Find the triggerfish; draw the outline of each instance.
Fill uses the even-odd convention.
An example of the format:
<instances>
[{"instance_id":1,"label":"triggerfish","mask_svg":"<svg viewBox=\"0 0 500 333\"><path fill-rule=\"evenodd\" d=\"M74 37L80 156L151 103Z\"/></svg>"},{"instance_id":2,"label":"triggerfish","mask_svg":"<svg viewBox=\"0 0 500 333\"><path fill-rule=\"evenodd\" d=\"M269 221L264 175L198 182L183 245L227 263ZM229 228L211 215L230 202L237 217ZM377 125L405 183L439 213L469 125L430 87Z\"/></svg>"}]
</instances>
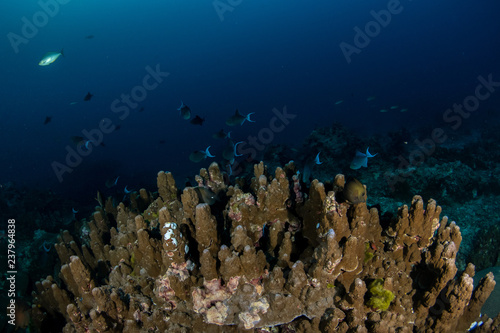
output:
<instances>
[{"instance_id":1,"label":"triggerfish","mask_svg":"<svg viewBox=\"0 0 500 333\"><path fill-rule=\"evenodd\" d=\"M201 118L201 117L197 115L192 119L191 119L190 123L194 125L199 125L201 126L205 120L205 118Z\"/></svg>"},{"instance_id":2,"label":"triggerfish","mask_svg":"<svg viewBox=\"0 0 500 333\"><path fill-rule=\"evenodd\" d=\"M40 61L39 64L41 66L46 66L51 64L56 60L62 55L64 56L63 49L59 52L50 52L46 53Z\"/></svg>"},{"instance_id":3,"label":"triggerfish","mask_svg":"<svg viewBox=\"0 0 500 333\"><path fill-rule=\"evenodd\" d=\"M181 106L176 110L180 111L180 114L183 119L186 120L190 119L191 115L191 112L190 108L181 101Z\"/></svg>"},{"instance_id":4,"label":"triggerfish","mask_svg":"<svg viewBox=\"0 0 500 333\"><path fill-rule=\"evenodd\" d=\"M189 156L189 159L193 162L197 163L202 161L203 160L208 157L215 157L215 155L213 155L209 152L209 148L212 146L208 146L204 151L202 150L192 152Z\"/></svg>"},{"instance_id":5,"label":"triggerfish","mask_svg":"<svg viewBox=\"0 0 500 333\"><path fill-rule=\"evenodd\" d=\"M234 114L229 118L226 120L226 124L229 126L244 125L242 124L246 121L251 122L256 122L252 120L251 120L250 116L255 113L249 113L245 116L241 115L237 109Z\"/></svg>"},{"instance_id":6,"label":"triggerfish","mask_svg":"<svg viewBox=\"0 0 500 333\"><path fill-rule=\"evenodd\" d=\"M377 155L378 153L374 155L372 155L369 151L369 146L366 151L366 153L361 153L363 152L356 151L355 157L353 159L351 163L350 168L356 170L362 167L367 167L367 164L368 158L371 158Z\"/></svg>"}]
</instances>

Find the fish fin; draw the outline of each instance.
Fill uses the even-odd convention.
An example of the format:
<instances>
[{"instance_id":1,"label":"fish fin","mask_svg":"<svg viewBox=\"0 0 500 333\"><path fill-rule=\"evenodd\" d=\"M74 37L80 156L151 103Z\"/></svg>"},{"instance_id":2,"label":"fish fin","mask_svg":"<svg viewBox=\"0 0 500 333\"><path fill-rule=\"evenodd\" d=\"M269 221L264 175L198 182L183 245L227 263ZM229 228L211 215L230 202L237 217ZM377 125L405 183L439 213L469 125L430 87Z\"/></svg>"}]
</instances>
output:
<instances>
[{"instance_id":1,"label":"fish fin","mask_svg":"<svg viewBox=\"0 0 500 333\"><path fill-rule=\"evenodd\" d=\"M243 156L243 154L237 154L237 145L241 143L243 143L243 141L239 141L241 142L237 142L234 146L234 156Z\"/></svg>"},{"instance_id":2,"label":"fish fin","mask_svg":"<svg viewBox=\"0 0 500 333\"><path fill-rule=\"evenodd\" d=\"M255 112L252 112L246 115L248 116L244 117L246 118L244 119L250 122L256 122L253 120L251 120L250 116L253 114L255 114Z\"/></svg>"},{"instance_id":3,"label":"fish fin","mask_svg":"<svg viewBox=\"0 0 500 333\"><path fill-rule=\"evenodd\" d=\"M377 153L373 155L369 152L369 146L366 151L366 156L372 158L370 157L374 157L379 153Z\"/></svg>"},{"instance_id":4,"label":"fish fin","mask_svg":"<svg viewBox=\"0 0 500 333\"><path fill-rule=\"evenodd\" d=\"M366 168L367 166L368 157L366 157L361 164L361 166L362 166Z\"/></svg>"},{"instance_id":5,"label":"fish fin","mask_svg":"<svg viewBox=\"0 0 500 333\"><path fill-rule=\"evenodd\" d=\"M206 158L207 157L215 157L215 155L213 155L209 152L209 148L211 148L211 146L208 146L205 151Z\"/></svg>"}]
</instances>

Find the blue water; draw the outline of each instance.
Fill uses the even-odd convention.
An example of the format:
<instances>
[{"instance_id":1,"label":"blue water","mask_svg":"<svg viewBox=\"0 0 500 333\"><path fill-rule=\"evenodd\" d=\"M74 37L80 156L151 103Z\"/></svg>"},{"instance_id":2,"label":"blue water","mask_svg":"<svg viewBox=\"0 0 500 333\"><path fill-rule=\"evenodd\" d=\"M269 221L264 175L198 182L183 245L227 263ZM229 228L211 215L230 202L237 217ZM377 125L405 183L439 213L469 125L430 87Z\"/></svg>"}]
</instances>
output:
<instances>
[{"instance_id":1,"label":"blue water","mask_svg":"<svg viewBox=\"0 0 500 333\"><path fill-rule=\"evenodd\" d=\"M221 129L231 130L234 141L244 141L270 126L276 108L297 116L265 145L284 143L296 148L313 129L339 122L361 137L406 128L450 127L443 120L444 111L474 94L479 75L500 82L499 58L500 5L499 1L402 1L399 5L392 1L230 1L68 1L52 2L52 15L44 14L39 2L6 0L0 4L2 41L0 45L1 86L0 93L0 171L0 184L11 181L21 185L50 188L59 193L93 197L96 189L103 187L106 180L120 176L118 185L136 189L143 186L154 190L158 170L171 170L180 182L220 158L222 143L211 138L211 134ZM69 138L97 128L104 118L121 129L102 135L106 147L97 146L68 172L56 175L54 163L65 164L67 150L76 148ZM142 84L148 72L147 67L170 73L127 114L113 112L112 103ZM480 129L497 117L500 92L492 92L460 126ZM347 60L339 45L344 42L354 46L355 26L364 31L367 26L374 28L368 42ZM181 119L177 110L182 101L207 121L200 127ZM244 113L255 112L254 122L230 128L224 122L236 109ZM196 164L189 161L189 153L211 146L217 157ZM62 50L65 56L42 68L38 63L46 52ZM394 6L389 22L370 24L376 21L371 11L387 10L388 6ZM14 34L22 39L25 22L36 23L40 26L19 44L12 41ZM382 113L378 110L398 105L398 110ZM95 95L89 102L82 101L88 91ZM45 116L52 116L52 121L44 126ZM226 5L218 12L213 4Z\"/></svg>"}]
</instances>

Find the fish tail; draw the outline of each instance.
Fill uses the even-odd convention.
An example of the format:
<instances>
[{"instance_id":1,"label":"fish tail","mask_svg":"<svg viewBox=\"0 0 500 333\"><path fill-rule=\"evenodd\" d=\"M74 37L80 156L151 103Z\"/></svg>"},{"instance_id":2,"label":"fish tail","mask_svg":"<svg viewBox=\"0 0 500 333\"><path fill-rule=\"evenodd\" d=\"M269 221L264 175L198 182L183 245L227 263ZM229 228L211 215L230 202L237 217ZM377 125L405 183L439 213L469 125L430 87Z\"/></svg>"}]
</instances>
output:
<instances>
[{"instance_id":1,"label":"fish tail","mask_svg":"<svg viewBox=\"0 0 500 333\"><path fill-rule=\"evenodd\" d=\"M62 48L60 52L62 56L65 56L63 51L65 50L63 49Z\"/></svg>"}]
</instances>

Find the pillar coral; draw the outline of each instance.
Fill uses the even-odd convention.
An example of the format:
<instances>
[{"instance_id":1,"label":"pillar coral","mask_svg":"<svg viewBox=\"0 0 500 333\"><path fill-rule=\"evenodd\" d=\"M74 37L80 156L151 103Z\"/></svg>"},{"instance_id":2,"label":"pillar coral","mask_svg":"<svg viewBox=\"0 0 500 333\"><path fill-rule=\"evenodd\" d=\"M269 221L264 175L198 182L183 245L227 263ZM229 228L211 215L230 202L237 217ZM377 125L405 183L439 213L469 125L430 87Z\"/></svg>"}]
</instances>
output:
<instances>
[{"instance_id":1,"label":"pillar coral","mask_svg":"<svg viewBox=\"0 0 500 333\"><path fill-rule=\"evenodd\" d=\"M338 175L329 187L316 180L312 181L306 195L290 204L298 185L281 167L271 177L262 162L254 167L254 177L247 184L241 178L236 185L227 186L216 163L202 170L197 178L199 185L209 187L222 201L212 205L200 203L194 188L177 189L172 175L166 171L158 173L158 193L140 191L129 206L123 205L98 207L88 225L88 237L77 240L67 232L62 232L55 247L61 261L61 271L57 278L49 277L37 283L33 295L34 309L45 314L36 323L40 328L58 318L66 319L62 332L140 332L157 331L180 332L194 331L213 332L264 331L271 326L282 325L282 329L297 332L464 332L479 316L481 307L496 283L491 273L473 289L474 266L470 265L458 277L455 259L461 240L460 230L456 224L440 217L441 209L432 199L425 206L422 197L414 196L410 206L402 206L393 220L385 228L381 227L378 210L363 203L352 204L336 201L345 183L343 175ZM368 287L376 280L381 290L394 296L388 307L370 308ZM498 328L500 320L498 316L495 320L483 318L484 323L472 330L479 332ZM303 192L306 184L300 184Z\"/></svg>"}]
</instances>

